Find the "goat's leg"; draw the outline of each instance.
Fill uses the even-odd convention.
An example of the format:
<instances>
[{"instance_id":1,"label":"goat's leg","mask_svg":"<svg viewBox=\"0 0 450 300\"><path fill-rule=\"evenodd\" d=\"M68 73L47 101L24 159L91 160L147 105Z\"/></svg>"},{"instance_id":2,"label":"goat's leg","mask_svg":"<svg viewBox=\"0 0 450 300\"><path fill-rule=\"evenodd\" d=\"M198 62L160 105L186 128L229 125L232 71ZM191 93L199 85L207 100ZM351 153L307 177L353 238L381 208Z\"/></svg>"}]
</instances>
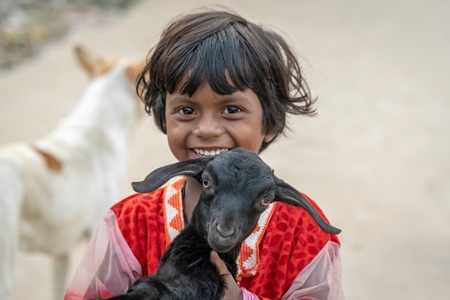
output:
<instances>
[{"instance_id":1,"label":"goat's leg","mask_svg":"<svg viewBox=\"0 0 450 300\"><path fill-rule=\"evenodd\" d=\"M0 299L7 300L12 288L14 276L15 257L18 249L20 214L23 201L23 180L19 166L15 163L7 159L0 158L0 233Z\"/></svg>"},{"instance_id":2,"label":"goat's leg","mask_svg":"<svg viewBox=\"0 0 450 300\"><path fill-rule=\"evenodd\" d=\"M68 271L69 261L69 253L61 253L54 256L52 261L53 265L53 274L54 294L55 300L59 300L64 298L66 287L66 279Z\"/></svg>"},{"instance_id":3,"label":"goat's leg","mask_svg":"<svg viewBox=\"0 0 450 300\"><path fill-rule=\"evenodd\" d=\"M10 214L10 212L5 213L4 207L0 207L0 299L7 300L11 291L13 285L15 260L15 255L18 249L18 214ZM0 203L1 205L5 203Z\"/></svg>"}]
</instances>

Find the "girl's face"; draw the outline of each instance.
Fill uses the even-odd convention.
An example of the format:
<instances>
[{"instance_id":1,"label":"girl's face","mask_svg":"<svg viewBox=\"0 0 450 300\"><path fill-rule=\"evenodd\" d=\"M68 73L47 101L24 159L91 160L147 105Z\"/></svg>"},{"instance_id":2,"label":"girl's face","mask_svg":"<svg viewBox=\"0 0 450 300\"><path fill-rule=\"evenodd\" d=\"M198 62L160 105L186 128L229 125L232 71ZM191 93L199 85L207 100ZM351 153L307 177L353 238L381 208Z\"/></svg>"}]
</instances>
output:
<instances>
[{"instance_id":1,"label":"girl's face","mask_svg":"<svg viewBox=\"0 0 450 300\"><path fill-rule=\"evenodd\" d=\"M262 123L263 110L257 95L250 89L223 96L215 93L207 82L199 87L192 97L180 94L178 90L171 94L166 94L166 127L169 146L174 156L180 161L206 155L215 155L222 151L240 147L258 153L263 140L268 142L276 135L263 132Z\"/></svg>"}]
</instances>

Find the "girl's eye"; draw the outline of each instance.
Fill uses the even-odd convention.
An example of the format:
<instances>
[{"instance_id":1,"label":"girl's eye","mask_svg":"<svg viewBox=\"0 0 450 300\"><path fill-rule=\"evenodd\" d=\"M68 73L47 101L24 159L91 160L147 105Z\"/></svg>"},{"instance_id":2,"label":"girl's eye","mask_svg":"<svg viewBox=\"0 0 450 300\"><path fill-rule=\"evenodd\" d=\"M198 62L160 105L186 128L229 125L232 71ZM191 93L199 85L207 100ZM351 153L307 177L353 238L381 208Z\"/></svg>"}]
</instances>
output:
<instances>
[{"instance_id":1,"label":"girl's eye","mask_svg":"<svg viewBox=\"0 0 450 300\"><path fill-rule=\"evenodd\" d=\"M223 112L227 114L232 114L237 113L241 111L242 111L239 107L235 106L228 106L228 108L227 106Z\"/></svg>"},{"instance_id":2,"label":"girl's eye","mask_svg":"<svg viewBox=\"0 0 450 300\"><path fill-rule=\"evenodd\" d=\"M262 204L260 205L267 206L271 203L271 199L269 198L263 198L260 203Z\"/></svg>"},{"instance_id":3,"label":"girl's eye","mask_svg":"<svg viewBox=\"0 0 450 300\"><path fill-rule=\"evenodd\" d=\"M204 188L210 188L211 185L209 180L202 180L202 184Z\"/></svg>"},{"instance_id":4,"label":"girl's eye","mask_svg":"<svg viewBox=\"0 0 450 300\"><path fill-rule=\"evenodd\" d=\"M190 107L184 107L182 108L178 111L182 114L186 115L190 115L195 113L194 109Z\"/></svg>"}]
</instances>

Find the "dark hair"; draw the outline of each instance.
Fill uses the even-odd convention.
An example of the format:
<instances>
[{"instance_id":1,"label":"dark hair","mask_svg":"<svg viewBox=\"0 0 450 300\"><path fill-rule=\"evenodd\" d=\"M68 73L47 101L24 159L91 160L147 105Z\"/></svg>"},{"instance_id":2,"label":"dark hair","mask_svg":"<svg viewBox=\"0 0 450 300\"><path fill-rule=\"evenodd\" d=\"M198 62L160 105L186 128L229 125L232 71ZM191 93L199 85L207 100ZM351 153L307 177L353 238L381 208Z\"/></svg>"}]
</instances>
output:
<instances>
[{"instance_id":1,"label":"dark hair","mask_svg":"<svg viewBox=\"0 0 450 300\"><path fill-rule=\"evenodd\" d=\"M156 125L165 133L165 103L166 93L173 93L184 75L187 81L180 89L180 93L192 96L200 85L206 81L217 94L228 95L239 90L252 89L260 100L263 110L263 130L267 133L275 133L275 138L261 145L260 153L286 129L286 114L303 115L313 115L316 111L311 107L315 100L311 96L308 86L303 77L297 60L284 39L278 34L246 20L234 13L228 11L208 9L181 16L172 21L162 34L158 44L150 51L147 62L138 79L137 91L144 102L148 114L153 113ZM233 85L228 82L226 75L228 73Z\"/></svg>"}]
</instances>

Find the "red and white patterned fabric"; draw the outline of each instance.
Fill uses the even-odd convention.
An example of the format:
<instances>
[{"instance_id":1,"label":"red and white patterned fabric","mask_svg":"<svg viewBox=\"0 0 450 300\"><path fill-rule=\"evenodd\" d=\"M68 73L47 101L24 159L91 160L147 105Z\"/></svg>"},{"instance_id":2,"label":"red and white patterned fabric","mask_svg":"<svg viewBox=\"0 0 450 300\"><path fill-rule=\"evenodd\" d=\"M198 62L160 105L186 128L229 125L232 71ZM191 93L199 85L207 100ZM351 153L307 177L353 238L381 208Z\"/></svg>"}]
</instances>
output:
<instances>
[{"instance_id":1,"label":"red and white patterned fabric","mask_svg":"<svg viewBox=\"0 0 450 300\"><path fill-rule=\"evenodd\" d=\"M169 244L184 227L183 207L181 191L186 178L181 176L173 179L164 186L150 193L133 195L114 205L107 214L87 247L84 257L66 293L65 300L76 300L90 298L103 298L124 293L133 282L139 278L153 274L157 268L158 262ZM257 226L251 235L244 242L238 259L240 287L261 299L344 299L341 285L339 241L337 237L324 232L303 208L277 202L270 205L260 218ZM304 195L319 212L325 217L316 203ZM247 294L247 299L253 299Z\"/></svg>"}]
</instances>

